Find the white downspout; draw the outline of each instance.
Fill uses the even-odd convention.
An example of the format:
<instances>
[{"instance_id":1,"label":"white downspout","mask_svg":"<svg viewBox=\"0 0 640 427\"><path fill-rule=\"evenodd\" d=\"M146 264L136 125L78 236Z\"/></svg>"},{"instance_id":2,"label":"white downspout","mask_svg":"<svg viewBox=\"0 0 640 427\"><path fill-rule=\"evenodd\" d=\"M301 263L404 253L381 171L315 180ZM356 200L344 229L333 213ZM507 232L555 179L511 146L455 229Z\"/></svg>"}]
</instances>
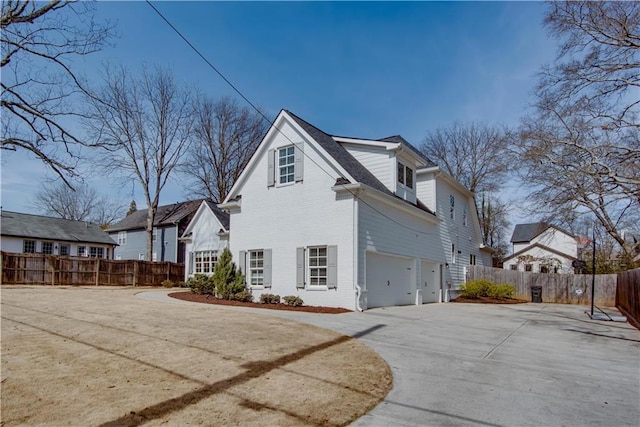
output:
<instances>
[{"instance_id":1,"label":"white downspout","mask_svg":"<svg viewBox=\"0 0 640 427\"><path fill-rule=\"evenodd\" d=\"M358 243L359 239L358 232L358 202L357 197L358 196L354 195L353 200L353 273L354 285L356 289L356 299L355 303L357 311L364 312L360 305L360 300L362 293L362 288L358 284L358 270L359 266L358 259Z\"/></svg>"}]
</instances>

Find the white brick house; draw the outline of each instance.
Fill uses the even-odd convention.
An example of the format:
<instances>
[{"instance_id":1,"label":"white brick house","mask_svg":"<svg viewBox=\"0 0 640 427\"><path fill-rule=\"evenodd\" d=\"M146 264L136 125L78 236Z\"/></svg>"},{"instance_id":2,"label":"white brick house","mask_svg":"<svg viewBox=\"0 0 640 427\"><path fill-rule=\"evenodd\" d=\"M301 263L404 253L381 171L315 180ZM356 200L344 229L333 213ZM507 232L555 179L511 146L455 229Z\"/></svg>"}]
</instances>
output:
<instances>
[{"instance_id":1,"label":"white brick house","mask_svg":"<svg viewBox=\"0 0 640 427\"><path fill-rule=\"evenodd\" d=\"M265 293L300 296L306 304L362 309L373 307L441 301L447 290L462 284L468 264L491 265L490 252L482 248L480 230L472 194L421 154L400 136L374 140L330 136L284 109L276 119L243 172L220 207L230 213L231 236L230 247L235 259L241 267L255 296Z\"/></svg>"}]
</instances>

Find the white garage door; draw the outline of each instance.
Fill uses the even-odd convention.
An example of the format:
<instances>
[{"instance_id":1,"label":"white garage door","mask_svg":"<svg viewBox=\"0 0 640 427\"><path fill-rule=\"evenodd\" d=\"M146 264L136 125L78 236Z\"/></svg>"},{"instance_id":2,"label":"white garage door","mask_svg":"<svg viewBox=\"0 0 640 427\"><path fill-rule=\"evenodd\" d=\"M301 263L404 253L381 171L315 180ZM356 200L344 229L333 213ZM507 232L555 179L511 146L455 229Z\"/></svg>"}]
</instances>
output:
<instances>
[{"instance_id":1,"label":"white garage door","mask_svg":"<svg viewBox=\"0 0 640 427\"><path fill-rule=\"evenodd\" d=\"M438 302L440 297L440 266L439 264L427 261L421 261L421 277L422 299L422 303L431 303Z\"/></svg>"},{"instance_id":2,"label":"white garage door","mask_svg":"<svg viewBox=\"0 0 640 427\"><path fill-rule=\"evenodd\" d=\"M366 274L367 304L368 308L399 305L404 305L415 304L415 273L413 270L413 260L408 258L398 257L371 252L366 252Z\"/></svg>"}]
</instances>

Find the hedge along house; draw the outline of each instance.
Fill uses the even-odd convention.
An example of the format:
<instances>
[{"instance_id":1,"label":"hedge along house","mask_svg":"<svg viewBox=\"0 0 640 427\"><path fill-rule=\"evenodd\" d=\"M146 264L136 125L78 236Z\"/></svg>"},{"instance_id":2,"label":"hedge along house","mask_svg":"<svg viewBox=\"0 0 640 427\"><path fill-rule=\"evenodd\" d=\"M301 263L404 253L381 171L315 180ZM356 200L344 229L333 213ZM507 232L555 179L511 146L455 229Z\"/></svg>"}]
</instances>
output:
<instances>
[{"instance_id":1,"label":"hedge along house","mask_svg":"<svg viewBox=\"0 0 640 427\"><path fill-rule=\"evenodd\" d=\"M217 260L223 249L229 247L229 214L223 211L212 201L208 200L204 200L189 223L180 240L184 242L186 250L185 281L193 274L212 274Z\"/></svg>"},{"instance_id":2,"label":"hedge along house","mask_svg":"<svg viewBox=\"0 0 640 427\"><path fill-rule=\"evenodd\" d=\"M218 207L229 211L231 228L230 248L246 276L248 285L256 296L265 293L300 296L306 304L362 309L374 307L443 301L448 289L454 289L464 281L468 264L491 265L490 254L481 244L480 229L473 201L473 195L399 136L376 140L331 136L284 109L278 116L225 200Z\"/></svg>"},{"instance_id":3,"label":"hedge along house","mask_svg":"<svg viewBox=\"0 0 640 427\"><path fill-rule=\"evenodd\" d=\"M133 259L153 261L166 261L184 263L186 259L186 250L184 242L178 240L195 214L203 199L199 199L174 204L158 206L154 222L152 242L152 259L147 259L147 236L146 231L147 209L135 211L110 227L106 230L113 239L117 241L119 245L115 251L114 259Z\"/></svg>"},{"instance_id":4,"label":"hedge along house","mask_svg":"<svg viewBox=\"0 0 640 427\"><path fill-rule=\"evenodd\" d=\"M96 224L86 222L6 211L2 211L0 218L0 250L15 253L39 253L52 255L100 258L111 258L117 243Z\"/></svg>"}]
</instances>

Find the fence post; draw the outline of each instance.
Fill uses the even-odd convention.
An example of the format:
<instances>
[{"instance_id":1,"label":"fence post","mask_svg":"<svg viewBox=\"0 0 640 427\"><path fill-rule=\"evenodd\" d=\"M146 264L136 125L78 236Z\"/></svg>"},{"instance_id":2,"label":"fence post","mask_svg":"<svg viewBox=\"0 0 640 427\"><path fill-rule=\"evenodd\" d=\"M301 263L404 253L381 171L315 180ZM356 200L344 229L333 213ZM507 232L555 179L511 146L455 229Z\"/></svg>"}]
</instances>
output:
<instances>
[{"instance_id":1,"label":"fence post","mask_svg":"<svg viewBox=\"0 0 640 427\"><path fill-rule=\"evenodd\" d=\"M100 258L96 258L95 275L95 286L98 286L99 284L99 278L100 262Z\"/></svg>"},{"instance_id":2,"label":"fence post","mask_svg":"<svg viewBox=\"0 0 640 427\"><path fill-rule=\"evenodd\" d=\"M136 287L137 285L138 267L139 261L135 260L134 262L133 281L133 286Z\"/></svg>"}]
</instances>

